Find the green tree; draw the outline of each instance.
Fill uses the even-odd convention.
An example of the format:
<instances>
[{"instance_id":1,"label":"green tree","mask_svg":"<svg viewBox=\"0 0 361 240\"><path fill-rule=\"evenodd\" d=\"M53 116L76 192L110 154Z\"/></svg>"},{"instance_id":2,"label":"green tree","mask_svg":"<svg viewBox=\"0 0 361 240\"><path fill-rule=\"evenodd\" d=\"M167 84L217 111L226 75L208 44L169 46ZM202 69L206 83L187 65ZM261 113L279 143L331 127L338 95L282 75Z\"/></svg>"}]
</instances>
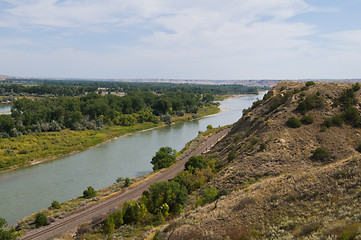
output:
<instances>
[{"instance_id":1,"label":"green tree","mask_svg":"<svg viewBox=\"0 0 361 240\"><path fill-rule=\"evenodd\" d=\"M20 238L22 234L22 231L18 232L12 227L8 227L8 225L5 219L4 218L0 218L0 239L3 240L16 240Z\"/></svg>"},{"instance_id":2,"label":"green tree","mask_svg":"<svg viewBox=\"0 0 361 240\"><path fill-rule=\"evenodd\" d=\"M186 188L181 186L178 182L172 181L170 182L158 182L151 185L148 190L143 192L141 199L141 202L145 204L149 212L153 213L162 212L164 209L166 203L169 208L169 212L177 214L181 212L183 208L183 204L184 204L188 197L188 193Z\"/></svg>"},{"instance_id":3,"label":"green tree","mask_svg":"<svg viewBox=\"0 0 361 240\"><path fill-rule=\"evenodd\" d=\"M96 196L96 192L93 187L89 186L86 190L83 191L83 197L86 198L91 198Z\"/></svg>"},{"instance_id":4,"label":"green tree","mask_svg":"<svg viewBox=\"0 0 361 240\"><path fill-rule=\"evenodd\" d=\"M185 170L193 172L197 168L201 170L207 168L208 165L206 160L204 156L202 155L198 155L200 156L193 156L186 162L185 166Z\"/></svg>"},{"instance_id":5,"label":"green tree","mask_svg":"<svg viewBox=\"0 0 361 240\"><path fill-rule=\"evenodd\" d=\"M129 187L130 185L130 180L127 176L127 178L125 178L123 187Z\"/></svg>"},{"instance_id":6,"label":"green tree","mask_svg":"<svg viewBox=\"0 0 361 240\"><path fill-rule=\"evenodd\" d=\"M147 213L147 209L145 205L142 203L137 202L137 201L132 200L128 202L125 202L123 205L123 220L125 224L134 224L140 221L145 218Z\"/></svg>"},{"instance_id":7,"label":"green tree","mask_svg":"<svg viewBox=\"0 0 361 240\"><path fill-rule=\"evenodd\" d=\"M39 227L47 225L48 223L46 215L43 213L38 213L35 218L35 224L38 229Z\"/></svg>"},{"instance_id":8,"label":"green tree","mask_svg":"<svg viewBox=\"0 0 361 240\"><path fill-rule=\"evenodd\" d=\"M164 168L170 167L176 160L176 151L169 147L163 147L159 149L159 150L156 154L152 159L151 163L153 164L153 170L155 171Z\"/></svg>"},{"instance_id":9,"label":"green tree","mask_svg":"<svg viewBox=\"0 0 361 240\"><path fill-rule=\"evenodd\" d=\"M115 225L114 220L112 215L108 215L104 222L104 224L103 229L104 233L108 234L114 232L115 228Z\"/></svg>"},{"instance_id":10,"label":"green tree","mask_svg":"<svg viewBox=\"0 0 361 240\"><path fill-rule=\"evenodd\" d=\"M11 129L12 129L16 126L15 125L13 118L9 115L0 115L0 132L5 132L9 133Z\"/></svg>"},{"instance_id":11,"label":"green tree","mask_svg":"<svg viewBox=\"0 0 361 240\"><path fill-rule=\"evenodd\" d=\"M54 209L60 209L61 207L60 203L58 201L54 200L51 205L51 208Z\"/></svg>"}]
</instances>

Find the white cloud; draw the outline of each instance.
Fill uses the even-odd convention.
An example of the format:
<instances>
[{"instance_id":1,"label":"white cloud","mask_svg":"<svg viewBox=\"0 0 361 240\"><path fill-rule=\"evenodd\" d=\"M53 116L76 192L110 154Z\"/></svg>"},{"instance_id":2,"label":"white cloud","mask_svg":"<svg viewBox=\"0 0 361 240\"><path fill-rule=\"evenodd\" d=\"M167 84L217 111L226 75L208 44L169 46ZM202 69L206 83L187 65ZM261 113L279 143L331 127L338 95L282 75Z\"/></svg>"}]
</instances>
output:
<instances>
[{"instance_id":1,"label":"white cloud","mask_svg":"<svg viewBox=\"0 0 361 240\"><path fill-rule=\"evenodd\" d=\"M0 26L6 29L20 29L24 32L40 28L46 32L48 29L55 32L52 37L54 46L45 46L47 51L18 51L6 49L10 42L4 38L0 40L0 54L5 57L0 62L4 74L29 76L100 77L139 78L149 77L231 79L254 78L288 78L325 77L329 72L341 77L335 66L340 63L332 57L345 58L347 53L354 49L360 50L361 31L347 31L322 36L327 44L322 46L311 39L317 34L315 25L288 21L292 17L306 12L320 11L302 0L186 0L86 0L7 0L8 5L13 6L0 11ZM102 45L101 37L106 34L122 30L130 32L146 30L133 39L134 44L123 45L122 36L116 36L112 52L99 53L93 49L84 47L80 50L71 45L74 34L81 32L91 40L94 35L99 38L95 45ZM357 52L350 55L354 61L360 60ZM55 44L63 40L67 42L68 46ZM353 64L346 65L348 61L342 63L348 70ZM330 52L330 48L337 48L337 51ZM354 76L361 71L353 71Z\"/></svg>"}]
</instances>

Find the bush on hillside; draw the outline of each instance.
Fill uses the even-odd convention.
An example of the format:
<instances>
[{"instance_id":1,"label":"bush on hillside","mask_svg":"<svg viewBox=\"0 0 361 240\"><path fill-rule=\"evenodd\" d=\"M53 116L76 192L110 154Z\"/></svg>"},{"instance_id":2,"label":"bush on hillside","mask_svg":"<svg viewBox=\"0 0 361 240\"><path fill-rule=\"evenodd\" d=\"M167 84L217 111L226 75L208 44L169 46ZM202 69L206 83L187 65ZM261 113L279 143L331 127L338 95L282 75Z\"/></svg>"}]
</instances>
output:
<instances>
[{"instance_id":1,"label":"bush on hillside","mask_svg":"<svg viewBox=\"0 0 361 240\"><path fill-rule=\"evenodd\" d=\"M294 117L291 117L287 120L286 125L289 127L293 128L297 128L301 127L301 122L298 118L293 116Z\"/></svg>"},{"instance_id":2,"label":"bush on hillside","mask_svg":"<svg viewBox=\"0 0 361 240\"><path fill-rule=\"evenodd\" d=\"M361 153L361 143L357 146L356 150Z\"/></svg>"},{"instance_id":3,"label":"bush on hillside","mask_svg":"<svg viewBox=\"0 0 361 240\"><path fill-rule=\"evenodd\" d=\"M311 157L312 160L317 161L325 162L329 160L330 156L329 152L326 150L320 147L316 149Z\"/></svg>"},{"instance_id":4,"label":"bush on hillside","mask_svg":"<svg viewBox=\"0 0 361 240\"><path fill-rule=\"evenodd\" d=\"M359 110L355 107L349 106L351 107L346 108L343 115L345 119L346 120L353 123L357 123L360 119L360 115Z\"/></svg>"},{"instance_id":5,"label":"bush on hillside","mask_svg":"<svg viewBox=\"0 0 361 240\"><path fill-rule=\"evenodd\" d=\"M264 142L263 141L260 145L260 151L265 150L267 148L267 144Z\"/></svg>"},{"instance_id":6,"label":"bush on hillside","mask_svg":"<svg viewBox=\"0 0 361 240\"><path fill-rule=\"evenodd\" d=\"M314 121L313 117L310 115L304 115L303 117L302 115L301 121L302 123L307 125L308 124L312 124Z\"/></svg>"},{"instance_id":7,"label":"bush on hillside","mask_svg":"<svg viewBox=\"0 0 361 240\"><path fill-rule=\"evenodd\" d=\"M310 110L323 107L324 103L324 99L318 92L314 95L308 95L305 99L301 101L296 109L298 111L302 113L305 113Z\"/></svg>"},{"instance_id":8,"label":"bush on hillside","mask_svg":"<svg viewBox=\"0 0 361 240\"><path fill-rule=\"evenodd\" d=\"M331 120L332 120L332 125L337 126L342 126L342 125L344 122L343 116L340 114L336 114L338 115L333 116Z\"/></svg>"},{"instance_id":9,"label":"bush on hillside","mask_svg":"<svg viewBox=\"0 0 361 240\"><path fill-rule=\"evenodd\" d=\"M230 162L234 160L236 156L236 152L237 151L233 150L230 152L229 153L227 157L228 162Z\"/></svg>"},{"instance_id":10,"label":"bush on hillside","mask_svg":"<svg viewBox=\"0 0 361 240\"><path fill-rule=\"evenodd\" d=\"M315 82L313 81L308 81L307 83L306 81L306 86L309 87L310 86L314 86L315 84Z\"/></svg>"},{"instance_id":11,"label":"bush on hillside","mask_svg":"<svg viewBox=\"0 0 361 240\"><path fill-rule=\"evenodd\" d=\"M327 128L328 128L332 127L333 123L332 125L332 118L326 118L323 123L323 126Z\"/></svg>"},{"instance_id":12,"label":"bush on hillside","mask_svg":"<svg viewBox=\"0 0 361 240\"><path fill-rule=\"evenodd\" d=\"M271 112L276 109L283 104L285 104L287 100L291 97L292 97L292 93L290 92L286 92L285 94L281 95L281 94L276 96L272 99L269 101L271 101L271 105L268 111L269 112Z\"/></svg>"}]
</instances>

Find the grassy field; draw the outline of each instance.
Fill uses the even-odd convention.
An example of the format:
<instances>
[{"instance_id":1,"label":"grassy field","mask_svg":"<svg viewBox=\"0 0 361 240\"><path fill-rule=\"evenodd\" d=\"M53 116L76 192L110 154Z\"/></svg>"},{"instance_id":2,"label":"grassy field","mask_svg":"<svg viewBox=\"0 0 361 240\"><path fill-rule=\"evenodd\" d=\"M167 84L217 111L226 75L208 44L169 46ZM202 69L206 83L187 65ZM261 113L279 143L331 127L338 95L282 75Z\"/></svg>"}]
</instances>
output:
<instances>
[{"instance_id":1,"label":"grassy field","mask_svg":"<svg viewBox=\"0 0 361 240\"><path fill-rule=\"evenodd\" d=\"M34 133L13 138L0 138L0 171L8 170L33 164L39 161L51 160L76 152L81 151L110 139L139 131L163 126L165 123L156 124L148 122L144 123L140 123L132 126L113 126L98 130L73 131L68 129L58 132L54 132ZM187 114L181 117L176 117L171 120L175 123L179 123L194 119L196 117L202 117L219 112L219 108L212 104L210 107L202 108L197 115Z\"/></svg>"}]
</instances>

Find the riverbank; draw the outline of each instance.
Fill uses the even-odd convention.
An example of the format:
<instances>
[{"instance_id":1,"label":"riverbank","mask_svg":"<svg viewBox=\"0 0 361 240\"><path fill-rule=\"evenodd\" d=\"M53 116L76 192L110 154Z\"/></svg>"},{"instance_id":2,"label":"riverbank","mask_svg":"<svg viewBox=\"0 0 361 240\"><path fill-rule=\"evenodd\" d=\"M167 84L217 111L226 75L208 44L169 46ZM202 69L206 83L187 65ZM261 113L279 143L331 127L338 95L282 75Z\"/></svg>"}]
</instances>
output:
<instances>
[{"instance_id":1,"label":"riverbank","mask_svg":"<svg viewBox=\"0 0 361 240\"><path fill-rule=\"evenodd\" d=\"M82 197L75 198L60 204L60 206L56 209L50 207L39 212L45 214L50 222L60 220L69 217L69 216L82 211L111 198L113 198L131 189L135 188L139 185L165 172L170 168L173 168L171 167L154 172L142 175L138 177L131 179L131 185L126 188L124 184L124 179L120 179L115 183L108 187L97 190L97 196L90 199L86 199ZM212 129L208 129L207 131L199 133L198 136L186 144L184 148L179 152L177 159L177 163L182 160L183 160L193 152L200 147L212 136L230 127L228 126L223 126L223 127ZM35 213L18 221L18 228L24 230L35 228L34 222L37 213ZM49 207L51 204L49 202Z\"/></svg>"},{"instance_id":2,"label":"riverbank","mask_svg":"<svg viewBox=\"0 0 361 240\"><path fill-rule=\"evenodd\" d=\"M34 133L13 138L4 138L0 139L0 173L11 171L20 168L26 167L45 162L51 161L71 155L114 140L121 137L143 131L148 131L157 128L168 126L164 123L153 124L155 123L145 122L147 123L140 123L130 126L109 126L101 130L95 130L75 131L67 129L59 132L54 132ZM211 105L210 106L199 110L197 114L186 114L183 116L172 118L172 124L176 124L201 118L207 116L216 114L220 112L219 106Z\"/></svg>"}]
</instances>

